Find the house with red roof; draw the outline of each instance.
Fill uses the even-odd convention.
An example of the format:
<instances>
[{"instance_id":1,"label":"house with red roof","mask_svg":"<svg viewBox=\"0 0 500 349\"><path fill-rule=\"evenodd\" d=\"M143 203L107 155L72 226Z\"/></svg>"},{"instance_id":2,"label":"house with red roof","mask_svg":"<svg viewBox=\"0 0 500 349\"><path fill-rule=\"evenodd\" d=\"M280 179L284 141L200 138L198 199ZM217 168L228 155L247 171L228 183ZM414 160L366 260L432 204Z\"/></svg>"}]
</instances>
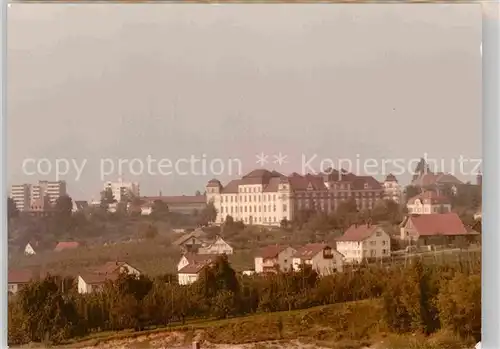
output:
<instances>
[{"instance_id":1,"label":"house with red roof","mask_svg":"<svg viewBox=\"0 0 500 349\"><path fill-rule=\"evenodd\" d=\"M318 272L318 274L322 276L331 274L337 272L341 272L343 269L343 264L344 256L328 244L322 243L311 243L299 248L296 253L294 253L292 261L294 271L299 271L302 265L310 265L312 269Z\"/></svg>"},{"instance_id":2,"label":"house with red roof","mask_svg":"<svg viewBox=\"0 0 500 349\"><path fill-rule=\"evenodd\" d=\"M271 272L273 273L279 271L285 272L293 269L293 256L297 251L293 248L289 246L285 245L271 245L261 249L256 255L254 259L255 271L257 273Z\"/></svg>"},{"instance_id":3,"label":"house with red roof","mask_svg":"<svg viewBox=\"0 0 500 349\"><path fill-rule=\"evenodd\" d=\"M460 218L456 213L450 212L451 213L437 214L413 215L407 216L401 224L400 233L400 239L408 241L417 241L422 244L427 245L431 242L435 243L437 237L444 238L444 242L451 243L456 237L472 237L478 234L467 229L464 225Z\"/></svg>"},{"instance_id":4,"label":"house with red roof","mask_svg":"<svg viewBox=\"0 0 500 349\"><path fill-rule=\"evenodd\" d=\"M390 236L380 225L365 224L361 225L355 224L348 228L343 235L336 240L337 251L341 253L345 258L345 262L361 262L365 260L383 259L391 256L391 241Z\"/></svg>"},{"instance_id":5,"label":"house with red roof","mask_svg":"<svg viewBox=\"0 0 500 349\"><path fill-rule=\"evenodd\" d=\"M83 294L102 291L106 282L109 281L114 281L118 278L119 274L117 273L104 274L91 272L81 273L78 277L78 293Z\"/></svg>"},{"instance_id":6,"label":"house with red roof","mask_svg":"<svg viewBox=\"0 0 500 349\"><path fill-rule=\"evenodd\" d=\"M8 290L9 294L15 294L27 284L34 279L34 273L30 270L26 270L23 269L19 270L8 270Z\"/></svg>"},{"instance_id":7,"label":"house with red roof","mask_svg":"<svg viewBox=\"0 0 500 349\"><path fill-rule=\"evenodd\" d=\"M59 252L65 250L70 250L75 249L80 247L82 245L78 242L74 241L69 241L65 242L58 242L54 249L55 252Z\"/></svg>"},{"instance_id":8,"label":"house with red roof","mask_svg":"<svg viewBox=\"0 0 500 349\"><path fill-rule=\"evenodd\" d=\"M408 214L421 214L444 213L451 212L451 208L452 209L450 200L446 197L440 195L434 191L430 190L424 192L409 199L407 203Z\"/></svg>"},{"instance_id":9,"label":"house with red roof","mask_svg":"<svg viewBox=\"0 0 500 349\"><path fill-rule=\"evenodd\" d=\"M121 273L125 273L131 275L140 276L141 272L138 268L134 267L127 263L122 261L110 261L96 268L83 272L78 275L78 292L82 294L86 293L90 293L102 290L107 280L112 281L116 280Z\"/></svg>"}]
</instances>

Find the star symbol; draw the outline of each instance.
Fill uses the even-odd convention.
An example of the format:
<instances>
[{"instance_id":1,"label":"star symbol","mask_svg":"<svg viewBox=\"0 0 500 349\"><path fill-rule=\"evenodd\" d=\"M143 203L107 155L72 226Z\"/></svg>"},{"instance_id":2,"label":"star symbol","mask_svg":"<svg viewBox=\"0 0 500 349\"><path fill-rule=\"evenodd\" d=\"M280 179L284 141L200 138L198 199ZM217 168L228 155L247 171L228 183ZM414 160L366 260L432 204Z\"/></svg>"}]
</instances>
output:
<instances>
[{"instance_id":1,"label":"star symbol","mask_svg":"<svg viewBox=\"0 0 500 349\"><path fill-rule=\"evenodd\" d=\"M274 155L274 163L276 163L280 165L280 166L285 163L288 161L286 161L287 155L285 155L280 152L279 151L278 155Z\"/></svg>"},{"instance_id":2,"label":"star symbol","mask_svg":"<svg viewBox=\"0 0 500 349\"><path fill-rule=\"evenodd\" d=\"M261 153L256 155L257 160L256 163L260 166L264 166L268 161L268 155L267 155L262 152Z\"/></svg>"}]
</instances>

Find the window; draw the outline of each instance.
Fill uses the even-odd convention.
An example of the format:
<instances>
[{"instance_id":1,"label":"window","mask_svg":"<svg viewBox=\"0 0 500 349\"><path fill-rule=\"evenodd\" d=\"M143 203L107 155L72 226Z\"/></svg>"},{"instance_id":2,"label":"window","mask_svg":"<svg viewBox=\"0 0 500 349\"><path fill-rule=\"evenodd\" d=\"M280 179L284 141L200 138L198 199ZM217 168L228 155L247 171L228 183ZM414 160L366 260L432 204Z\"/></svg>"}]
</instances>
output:
<instances>
[{"instance_id":1,"label":"window","mask_svg":"<svg viewBox=\"0 0 500 349\"><path fill-rule=\"evenodd\" d=\"M287 205L285 204L283 204L283 212L287 212Z\"/></svg>"},{"instance_id":2,"label":"window","mask_svg":"<svg viewBox=\"0 0 500 349\"><path fill-rule=\"evenodd\" d=\"M387 250L385 249L384 248L382 252L384 255L387 254Z\"/></svg>"},{"instance_id":3,"label":"window","mask_svg":"<svg viewBox=\"0 0 500 349\"><path fill-rule=\"evenodd\" d=\"M273 205L273 212L276 212L276 205Z\"/></svg>"},{"instance_id":4,"label":"window","mask_svg":"<svg viewBox=\"0 0 500 349\"><path fill-rule=\"evenodd\" d=\"M249 206L249 211L251 214L252 210L252 206Z\"/></svg>"},{"instance_id":5,"label":"window","mask_svg":"<svg viewBox=\"0 0 500 349\"><path fill-rule=\"evenodd\" d=\"M376 231L376 236L379 237L382 235L380 231L378 231L377 233Z\"/></svg>"},{"instance_id":6,"label":"window","mask_svg":"<svg viewBox=\"0 0 500 349\"><path fill-rule=\"evenodd\" d=\"M244 211L246 214L247 210L247 206L244 207Z\"/></svg>"},{"instance_id":7,"label":"window","mask_svg":"<svg viewBox=\"0 0 500 349\"><path fill-rule=\"evenodd\" d=\"M370 241L370 245L372 246L376 245L376 241Z\"/></svg>"},{"instance_id":8,"label":"window","mask_svg":"<svg viewBox=\"0 0 500 349\"><path fill-rule=\"evenodd\" d=\"M221 213L224 213L224 208L225 207L221 206Z\"/></svg>"},{"instance_id":9,"label":"window","mask_svg":"<svg viewBox=\"0 0 500 349\"><path fill-rule=\"evenodd\" d=\"M382 245L385 246L386 245L386 241L384 241L386 240L382 241Z\"/></svg>"},{"instance_id":10,"label":"window","mask_svg":"<svg viewBox=\"0 0 500 349\"><path fill-rule=\"evenodd\" d=\"M252 197L253 196L249 195L249 202L252 202Z\"/></svg>"},{"instance_id":11,"label":"window","mask_svg":"<svg viewBox=\"0 0 500 349\"><path fill-rule=\"evenodd\" d=\"M264 204L263 209L265 213L266 211L266 206Z\"/></svg>"}]
</instances>

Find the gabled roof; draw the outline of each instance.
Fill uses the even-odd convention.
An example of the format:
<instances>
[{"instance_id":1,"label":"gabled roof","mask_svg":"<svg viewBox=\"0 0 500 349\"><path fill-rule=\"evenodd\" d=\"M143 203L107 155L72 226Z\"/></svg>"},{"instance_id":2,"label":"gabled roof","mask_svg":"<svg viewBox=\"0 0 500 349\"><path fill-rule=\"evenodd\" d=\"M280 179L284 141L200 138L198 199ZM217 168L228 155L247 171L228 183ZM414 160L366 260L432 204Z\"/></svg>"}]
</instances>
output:
<instances>
[{"instance_id":1,"label":"gabled roof","mask_svg":"<svg viewBox=\"0 0 500 349\"><path fill-rule=\"evenodd\" d=\"M415 186L419 186L423 187L430 186L438 184L450 184L459 185L463 183L454 176L450 174L446 174L441 172L437 173L428 172L419 175L415 180L413 180L411 184Z\"/></svg>"},{"instance_id":2,"label":"gabled roof","mask_svg":"<svg viewBox=\"0 0 500 349\"><path fill-rule=\"evenodd\" d=\"M188 240L194 238L196 238L200 240L204 240L203 238L206 234L203 230L199 229L196 229L196 230L190 233L186 234L183 235L174 241L173 244L178 246L182 244Z\"/></svg>"},{"instance_id":3,"label":"gabled roof","mask_svg":"<svg viewBox=\"0 0 500 349\"><path fill-rule=\"evenodd\" d=\"M338 241L362 241L370 237L379 227L378 225L369 225L363 224L365 225L351 225L348 229L344 234L344 235L336 239Z\"/></svg>"},{"instance_id":4,"label":"gabled roof","mask_svg":"<svg viewBox=\"0 0 500 349\"><path fill-rule=\"evenodd\" d=\"M295 258L308 259L312 258L322 251L326 248L330 248L334 250L330 245L323 243L310 243L312 244L307 244L297 250L295 254L292 256Z\"/></svg>"},{"instance_id":5,"label":"gabled roof","mask_svg":"<svg viewBox=\"0 0 500 349\"><path fill-rule=\"evenodd\" d=\"M141 197L141 200L146 204L151 205L155 201L162 201L168 204L166 205L185 204L202 204L207 202L206 196L202 194L203 195L196 195L190 196L186 195L176 196L157 196Z\"/></svg>"},{"instance_id":6,"label":"gabled roof","mask_svg":"<svg viewBox=\"0 0 500 349\"><path fill-rule=\"evenodd\" d=\"M33 278L34 280L34 275L33 271L24 269L19 269L21 270L9 270L8 273L8 283L11 284L20 284L29 283Z\"/></svg>"},{"instance_id":7,"label":"gabled roof","mask_svg":"<svg viewBox=\"0 0 500 349\"><path fill-rule=\"evenodd\" d=\"M177 272L180 274L195 274L199 273L202 269L213 263L213 260L209 259L209 260L202 261L194 263L191 263L187 265Z\"/></svg>"},{"instance_id":8,"label":"gabled roof","mask_svg":"<svg viewBox=\"0 0 500 349\"><path fill-rule=\"evenodd\" d=\"M407 223L411 222L415 231L421 236L444 235L463 235L467 234L467 230L459 217L456 213L450 212L451 213L435 214L429 214L410 216Z\"/></svg>"},{"instance_id":9,"label":"gabled roof","mask_svg":"<svg viewBox=\"0 0 500 349\"><path fill-rule=\"evenodd\" d=\"M265 247L260 250L256 256L257 257L261 257L265 259L277 258L279 254L291 246L285 245L271 245Z\"/></svg>"},{"instance_id":10,"label":"gabled roof","mask_svg":"<svg viewBox=\"0 0 500 349\"><path fill-rule=\"evenodd\" d=\"M74 249L80 247L80 242L70 241L68 242L59 242L56 246L54 250L55 251L60 251L70 249Z\"/></svg>"}]
</instances>

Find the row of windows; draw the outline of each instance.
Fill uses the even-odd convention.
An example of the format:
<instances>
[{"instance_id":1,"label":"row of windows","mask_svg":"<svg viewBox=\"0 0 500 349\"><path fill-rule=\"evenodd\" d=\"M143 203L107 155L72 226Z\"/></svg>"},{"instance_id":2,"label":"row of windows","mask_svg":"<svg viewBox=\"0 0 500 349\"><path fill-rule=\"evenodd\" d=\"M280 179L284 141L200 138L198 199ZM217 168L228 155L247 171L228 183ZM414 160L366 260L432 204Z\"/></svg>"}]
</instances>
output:
<instances>
[{"instance_id":1,"label":"row of windows","mask_svg":"<svg viewBox=\"0 0 500 349\"><path fill-rule=\"evenodd\" d=\"M242 196L241 201L242 202L252 202L252 198L254 202L260 202L262 198L262 201L276 201L276 194L270 195L272 194L263 194L263 196L257 195L246 195ZM227 202L225 203L234 202L238 202L238 196L236 195L232 195L230 196L221 196L221 202Z\"/></svg>"},{"instance_id":2,"label":"row of windows","mask_svg":"<svg viewBox=\"0 0 500 349\"><path fill-rule=\"evenodd\" d=\"M276 217L276 216L272 217L252 217L252 223L269 223L267 224L273 223L277 223L278 221ZM242 220L245 223L250 223L250 218L248 217L243 217ZM221 217L220 220L221 223L225 222L224 221L224 217Z\"/></svg>"},{"instance_id":3,"label":"row of windows","mask_svg":"<svg viewBox=\"0 0 500 349\"><path fill-rule=\"evenodd\" d=\"M327 199L328 198L347 198L352 196L357 197L377 198L384 196L379 192L361 192L350 193L344 192L333 194L331 193L327 194L319 192L314 194L296 194L296 199L305 198L314 198L315 195L319 198ZM224 195L221 196L221 202L231 203L240 201L245 202L276 201L276 194L263 194L261 195L245 195L238 199L238 195L232 195L228 196Z\"/></svg>"},{"instance_id":4,"label":"row of windows","mask_svg":"<svg viewBox=\"0 0 500 349\"><path fill-rule=\"evenodd\" d=\"M276 205L272 205L264 206L266 205L262 206L244 206L240 207L236 206L227 207L221 206L220 210L221 214L228 213L226 214L235 213L244 213L271 212L276 212ZM282 211L285 212L287 211L287 205L283 203L282 207Z\"/></svg>"}]
</instances>

